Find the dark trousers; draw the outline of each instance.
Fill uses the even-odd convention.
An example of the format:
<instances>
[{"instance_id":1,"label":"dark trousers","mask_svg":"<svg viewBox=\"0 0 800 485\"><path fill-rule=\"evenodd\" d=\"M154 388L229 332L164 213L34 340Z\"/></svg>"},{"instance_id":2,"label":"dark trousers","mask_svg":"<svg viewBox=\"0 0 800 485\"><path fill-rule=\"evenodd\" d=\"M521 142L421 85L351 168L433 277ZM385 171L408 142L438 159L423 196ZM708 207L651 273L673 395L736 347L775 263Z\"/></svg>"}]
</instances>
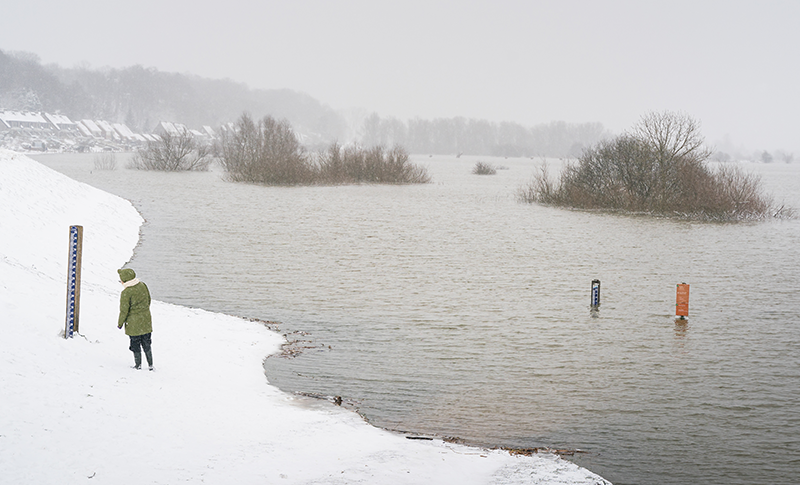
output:
<instances>
[{"instance_id":1,"label":"dark trousers","mask_svg":"<svg viewBox=\"0 0 800 485\"><path fill-rule=\"evenodd\" d=\"M137 336L130 336L130 345L129 349L135 353L140 353L143 349L145 353L149 353L151 349L151 332L146 334Z\"/></svg>"}]
</instances>

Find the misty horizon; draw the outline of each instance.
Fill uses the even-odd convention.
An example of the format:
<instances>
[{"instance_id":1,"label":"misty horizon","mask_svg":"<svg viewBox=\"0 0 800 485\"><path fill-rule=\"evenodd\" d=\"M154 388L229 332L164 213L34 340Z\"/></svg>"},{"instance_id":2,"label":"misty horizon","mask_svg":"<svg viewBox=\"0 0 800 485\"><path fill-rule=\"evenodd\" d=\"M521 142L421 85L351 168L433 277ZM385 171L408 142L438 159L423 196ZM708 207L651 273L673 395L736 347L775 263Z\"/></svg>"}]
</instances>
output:
<instances>
[{"instance_id":1,"label":"misty horizon","mask_svg":"<svg viewBox=\"0 0 800 485\"><path fill-rule=\"evenodd\" d=\"M643 4L619 1L608 3L575 2L491 5L480 2L406 2L401 5L383 5L364 1L272 3L256 6L234 0L221 10L162 5L146 0L125 11L97 1L72 7L58 2L35 0L8 6L0 22L0 48L7 52L32 52L45 64L122 68L139 65L165 72L187 73L210 79L228 79L258 90L286 89L306 94L340 113L372 113L402 120L464 117L532 126L552 121L599 122L617 134L629 129L647 112L668 110L686 113L700 122L708 145L724 151L800 151L798 139L800 99L795 93L796 66L792 63L800 35L792 24L800 9L795 3L722 2Z\"/></svg>"}]
</instances>

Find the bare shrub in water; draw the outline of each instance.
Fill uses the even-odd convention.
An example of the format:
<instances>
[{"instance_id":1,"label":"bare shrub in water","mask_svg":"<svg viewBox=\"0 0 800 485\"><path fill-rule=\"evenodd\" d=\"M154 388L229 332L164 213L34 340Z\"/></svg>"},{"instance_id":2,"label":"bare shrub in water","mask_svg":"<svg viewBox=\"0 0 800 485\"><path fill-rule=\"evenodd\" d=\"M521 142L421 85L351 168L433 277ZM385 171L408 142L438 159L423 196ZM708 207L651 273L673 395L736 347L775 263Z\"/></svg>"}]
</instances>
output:
<instances>
[{"instance_id":1,"label":"bare shrub in water","mask_svg":"<svg viewBox=\"0 0 800 485\"><path fill-rule=\"evenodd\" d=\"M703 147L703 139L699 131L699 124L686 115L666 112L646 115L632 132L608 141L604 141L585 151L577 161L566 166L555 183L550 180L546 167L517 193L521 201L585 209L619 210L706 220L735 220L764 218L774 212L771 199L762 194L759 176L744 173L739 167L723 166L713 171L705 164L711 152Z\"/></svg>"},{"instance_id":2,"label":"bare shrub in water","mask_svg":"<svg viewBox=\"0 0 800 485\"><path fill-rule=\"evenodd\" d=\"M345 148L334 142L325 150L315 155L306 153L288 122L267 117L256 123L245 113L237 123L233 132L225 135L220 145L221 163L230 180L270 185L350 184L355 183L405 184L430 182L426 169L410 163L408 154L402 147L396 146L389 150L379 146L370 148L352 147Z\"/></svg>"},{"instance_id":3,"label":"bare shrub in water","mask_svg":"<svg viewBox=\"0 0 800 485\"><path fill-rule=\"evenodd\" d=\"M104 153L99 153L94 156L94 170L116 170L117 166L116 155L112 152L102 152Z\"/></svg>"},{"instance_id":4,"label":"bare shrub in water","mask_svg":"<svg viewBox=\"0 0 800 485\"><path fill-rule=\"evenodd\" d=\"M256 183L266 185L293 185L313 183L314 174L306 159L304 150L288 121L278 121L268 115L256 123L246 112L238 120L233 131L225 134L220 145L220 161L230 181Z\"/></svg>"},{"instance_id":5,"label":"bare shrub in water","mask_svg":"<svg viewBox=\"0 0 800 485\"><path fill-rule=\"evenodd\" d=\"M555 192L555 186L550 176L547 163L543 162L538 171L527 185L520 187L517 192L517 200L529 203L539 203L549 205L556 205Z\"/></svg>"},{"instance_id":6,"label":"bare shrub in water","mask_svg":"<svg viewBox=\"0 0 800 485\"><path fill-rule=\"evenodd\" d=\"M205 171L213 159L211 147L198 142L190 132L184 131L177 134L165 133L158 135L159 139L155 142L151 141L143 148L138 151L127 167L145 170L172 171Z\"/></svg>"},{"instance_id":7,"label":"bare shrub in water","mask_svg":"<svg viewBox=\"0 0 800 485\"><path fill-rule=\"evenodd\" d=\"M319 183L335 184L350 183L412 184L429 182L430 178L426 169L410 162L408 153L400 145L388 150L381 146L366 148L352 146L344 148L337 143L333 143L328 149L317 156L317 170Z\"/></svg>"},{"instance_id":8,"label":"bare shrub in water","mask_svg":"<svg viewBox=\"0 0 800 485\"><path fill-rule=\"evenodd\" d=\"M473 168L472 173L478 175L495 175L497 172L494 166L486 162L478 161Z\"/></svg>"}]
</instances>

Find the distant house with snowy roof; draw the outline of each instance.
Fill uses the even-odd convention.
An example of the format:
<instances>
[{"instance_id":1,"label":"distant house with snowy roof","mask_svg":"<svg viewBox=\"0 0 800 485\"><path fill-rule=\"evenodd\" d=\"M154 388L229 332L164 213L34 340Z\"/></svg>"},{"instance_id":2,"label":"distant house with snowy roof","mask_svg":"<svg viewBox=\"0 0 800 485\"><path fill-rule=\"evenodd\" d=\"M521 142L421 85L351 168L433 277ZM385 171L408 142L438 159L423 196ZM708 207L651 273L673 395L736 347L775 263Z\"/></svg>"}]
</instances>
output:
<instances>
[{"instance_id":1,"label":"distant house with snowy roof","mask_svg":"<svg viewBox=\"0 0 800 485\"><path fill-rule=\"evenodd\" d=\"M78 121L74 123L77 129L78 129L79 133L85 137L93 137L93 136L92 132L80 121Z\"/></svg>"},{"instance_id":2,"label":"distant house with snowy roof","mask_svg":"<svg viewBox=\"0 0 800 485\"><path fill-rule=\"evenodd\" d=\"M102 133L102 137L109 140L119 139L120 137L109 122L102 120L96 120L95 123Z\"/></svg>"},{"instance_id":3,"label":"distant house with snowy roof","mask_svg":"<svg viewBox=\"0 0 800 485\"><path fill-rule=\"evenodd\" d=\"M159 135L163 135L167 134L173 136L177 136L181 134L185 133L189 131L187 127L184 124L162 121L153 129L153 134Z\"/></svg>"},{"instance_id":4,"label":"distant house with snowy roof","mask_svg":"<svg viewBox=\"0 0 800 485\"><path fill-rule=\"evenodd\" d=\"M13 128L24 128L47 129L52 129L51 124L40 113L13 111L0 111L0 129L7 130Z\"/></svg>"},{"instance_id":5,"label":"distant house with snowy roof","mask_svg":"<svg viewBox=\"0 0 800 485\"><path fill-rule=\"evenodd\" d=\"M94 121L86 119L80 120L79 124L82 124L89 133L89 136L100 138L104 137L103 136L103 131L96 125Z\"/></svg>"},{"instance_id":6,"label":"distant house with snowy roof","mask_svg":"<svg viewBox=\"0 0 800 485\"><path fill-rule=\"evenodd\" d=\"M237 131L235 126L232 122L228 122L221 125L220 126L220 130L223 134L228 133L234 133Z\"/></svg>"},{"instance_id":7,"label":"distant house with snowy roof","mask_svg":"<svg viewBox=\"0 0 800 485\"><path fill-rule=\"evenodd\" d=\"M124 140L130 141L143 142L148 141L141 135L133 132L127 125L119 123L112 124L114 129L120 138Z\"/></svg>"},{"instance_id":8,"label":"distant house with snowy roof","mask_svg":"<svg viewBox=\"0 0 800 485\"><path fill-rule=\"evenodd\" d=\"M58 131L75 132L79 131L75 123L66 116L65 115L57 114L43 113L44 118Z\"/></svg>"},{"instance_id":9,"label":"distant house with snowy roof","mask_svg":"<svg viewBox=\"0 0 800 485\"><path fill-rule=\"evenodd\" d=\"M134 133L126 125L119 123L113 123L112 126L116 133L123 139L129 140L134 139Z\"/></svg>"}]
</instances>

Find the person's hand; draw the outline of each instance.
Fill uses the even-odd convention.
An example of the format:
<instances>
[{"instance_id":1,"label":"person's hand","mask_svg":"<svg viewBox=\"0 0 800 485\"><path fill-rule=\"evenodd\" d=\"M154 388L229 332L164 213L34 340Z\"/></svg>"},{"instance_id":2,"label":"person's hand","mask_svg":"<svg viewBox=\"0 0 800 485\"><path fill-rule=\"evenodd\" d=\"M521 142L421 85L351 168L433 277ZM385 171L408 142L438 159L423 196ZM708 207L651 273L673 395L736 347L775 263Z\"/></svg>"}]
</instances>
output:
<instances>
[{"instance_id":1,"label":"person's hand","mask_svg":"<svg viewBox=\"0 0 800 485\"><path fill-rule=\"evenodd\" d=\"M122 325L118 325L118 329L122 329L124 327Z\"/></svg>"}]
</instances>

